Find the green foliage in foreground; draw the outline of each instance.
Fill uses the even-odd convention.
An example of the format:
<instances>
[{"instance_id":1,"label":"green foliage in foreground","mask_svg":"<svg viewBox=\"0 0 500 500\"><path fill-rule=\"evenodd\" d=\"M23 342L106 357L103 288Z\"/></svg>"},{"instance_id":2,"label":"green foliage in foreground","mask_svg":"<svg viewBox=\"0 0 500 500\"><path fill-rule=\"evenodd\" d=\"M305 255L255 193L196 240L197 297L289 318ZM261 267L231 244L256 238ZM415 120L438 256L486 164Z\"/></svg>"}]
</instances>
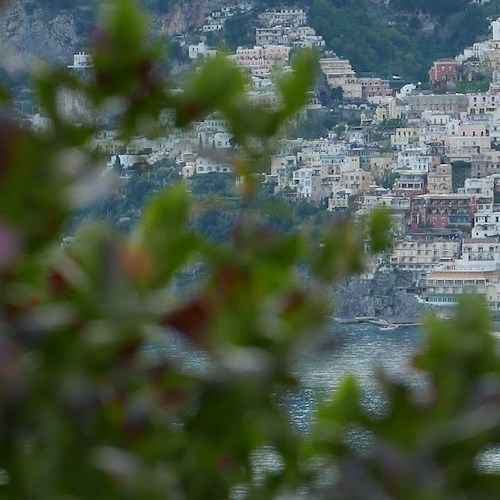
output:
<instances>
[{"instance_id":1,"label":"green foliage in foreground","mask_svg":"<svg viewBox=\"0 0 500 500\"><path fill-rule=\"evenodd\" d=\"M244 78L225 59L212 60L187 82L183 93L172 92L157 70L162 53L146 40L146 22L133 3L123 0L94 35L94 76L83 83L62 70L43 67L33 81L41 104L52 120L52 128L38 134L21 127L9 113L10 101L5 97L0 128L0 497L43 499L82 498L221 499L237 491L249 498L269 498L297 493L328 498L399 498L403 499L496 498L500 485L500 474L486 473L477 466L478 456L500 440L500 360L481 301L471 298L462 304L456 319L450 322L431 320L415 367L427 375L427 390L418 396L408 388L379 375L387 403L381 415L369 415L360 404L362 389L353 379L346 379L331 401L320 405L314 429L307 435L296 434L280 401L301 385L290 369L297 356L318 346L332 311L328 292L331 281L362 269L365 234L370 236L373 253L387 249L388 215L378 211L363 229L346 222L325 222L316 241L306 228L280 233L254 215L251 205L258 196L253 174L264 160L274 134L302 107L314 72L314 57L306 52L296 59L295 74L280 83L283 107L273 111L253 108L244 97ZM219 244L202 237L190 224L194 207L184 186L173 186L153 196L133 231L126 237L103 225L81 231L77 244L63 251L60 247L61 234L75 206L95 192L85 188L96 169L95 153L86 146L97 130L93 120L76 127L59 111L58 96L61 88L76 90L86 96L95 118L111 102L121 101L121 132L124 139L145 131L154 133L160 109L174 109L177 127L184 127L217 109L228 122L239 146L238 156L232 159L235 172L244 179L242 201L229 241ZM154 354L150 347L179 337L204 356L203 366L193 367L185 357ZM175 295L173 283L195 262L206 268L206 279L186 297ZM274 451L278 467L256 477L251 457L265 449ZM352 444L352 429L365 433L368 445L361 451ZM307 284L297 272L299 265L311 276Z\"/></svg>"}]
</instances>

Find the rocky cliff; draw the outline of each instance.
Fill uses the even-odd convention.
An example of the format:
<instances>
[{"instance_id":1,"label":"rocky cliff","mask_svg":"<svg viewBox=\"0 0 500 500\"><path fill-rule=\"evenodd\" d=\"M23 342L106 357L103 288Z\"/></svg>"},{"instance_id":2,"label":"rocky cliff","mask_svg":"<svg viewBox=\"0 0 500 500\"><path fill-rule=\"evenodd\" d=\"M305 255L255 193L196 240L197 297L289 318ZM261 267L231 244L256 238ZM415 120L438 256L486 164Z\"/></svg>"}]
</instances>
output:
<instances>
[{"instance_id":1,"label":"rocky cliff","mask_svg":"<svg viewBox=\"0 0 500 500\"><path fill-rule=\"evenodd\" d=\"M27 61L32 56L64 63L70 62L73 53L85 48L97 14L93 7L94 3L90 0L78 3L69 2L57 2L49 0L7 0L0 13L0 48L18 55L10 60L11 66L18 63L18 57ZM162 8L151 12L151 21L153 30L158 33L167 35L182 33L192 28L202 25L206 15L228 2L222 0L156 1Z\"/></svg>"},{"instance_id":2,"label":"rocky cliff","mask_svg":"<svg viewBox=\"0 0 500 500\"><path fill-rule=\"evenodd\" d=\"M396 74L411 81L426 80L428 68L437 57L457 55L465 46L488 36L488 21L499 16L499 0L481 3L464 0L416 0L412 1L398 0L324 0L312 2L308 0L255 0L257 11L280 5L301 6L308 11L309 24L325 39L326 46L349 59L356 71L386 76ZM72 52L83 49L96 17L94 4L108 5L116 0L0 0L0 5L8 4L4 13L0 15L0 47L14 49L25 57L29 54L62 62L69 62ZM181 33L202 24L207 14L232 0L137 0L150 10L153 30L161 34Z\"/></svg>"},{"instance_id":3,"label":"rocky cliff","mask_svg":"<svg viewBox=\"0 0 500 500\"><path fill-rule=\"evenodd\" d=\"M78 45L80 36L74 14L62 11L52 13L43 7L41 2L36 2L29 0L9 1L0 13L0 46L2 50L7 49L9 53L14 54L10 61L10 65L17 63L15 53L23 59L27 59L31 56L46 58L51 60L68 61L71 54Z\"/></svg>"},{"instance_id":4,"label":"rocky cliff","mask_svg":"<svg viewBox=\"0 0 500 500\"><path fill-rule=\"evenodd\" d=\"M423 314L430 309L419 303L415 296L404 292L400 289L409 284L405 278L394 271L377 272L372 280L353 279L347 280L336 285L334 295L335 315L340 318L351 319L357 317L375 317L397 322L416 322L421 320Z\"/></svg>"},{"instance_id":5,"label":"rocky cliff","mask_svg":"<svg viewBox=\"0 0 500 500\"><path fill-rule=\"evenodd\" d=\"M153 25L158 33L171 35L176 34L183 33L191 29L202 25L207 15L220 7L229 3L227 0L192 0L190 1L181 1L173 3L169 8L167 13L159 13L152 10L152 17Z\"/></svg>"}]
</instances>

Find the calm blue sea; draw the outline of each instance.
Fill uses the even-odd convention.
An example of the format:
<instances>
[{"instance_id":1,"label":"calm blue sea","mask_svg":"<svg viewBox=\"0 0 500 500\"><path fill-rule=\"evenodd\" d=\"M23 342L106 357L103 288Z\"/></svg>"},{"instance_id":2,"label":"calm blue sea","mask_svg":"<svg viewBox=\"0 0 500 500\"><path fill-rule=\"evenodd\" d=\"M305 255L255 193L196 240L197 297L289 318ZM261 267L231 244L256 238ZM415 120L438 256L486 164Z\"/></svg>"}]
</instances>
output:
<instances>
[{"instance_id":1,"label":"calm blue sea","mask_svg":"<svg viewBox=\"0 0 500 500\"><path fill-rule=\"evenodd\" d=\"M363 390L363 403L367 409L376 412L383 411L384 403L381 391L377 383L376 371L383 370L392 377L398 378L418 390L426 390L426 378L411 368L411 360L423 340L423 335L420 329L415 327L388 330L369 324L342 324L332 323L331 330L328 334L336 342L328 348L299 358L292 369L302 382L303 388L287 397L283 403L288 410L293 423L299 432L307 432L314 420L316 403L332 397L336 389L346 375L352 374L358 379ZM154 346L155 354L173 356L184 363L189 370L204 370L209 366L201 353L191 353L186 357L186 346L178 339L162 347ZM500 471L500 453L493 450L480 459L481 467L495 472ZM255 465L257 469L267 469L275 465L272 452L267 452L256 454Z\"/></svg>"},{"instance_id":2,"label":"calm blue sea","mask_svg":"<svg viewBox=\"0 0 500 500\"><path fill-rule=\"evenodd\" d=\"M359 381L364 390L364 403L367 408L376 411L381 409L383 403L376 379L376 372L381 369L392 376L402 379L417 387L426 384L423 378L410 369L411 358L417 349L422 337L419 328L400 328L389 330L370 324L333 324L331 334L337 342L329 349L296 361L295 372L304 384L304 391L291 398L289 404L293 421L301 429L307 430L314 416L315 402L330 398L337 387L345 376L354 375Z\"/></svg>"},{"instance_id":3,"label":"calm blue sea","mask_svg":"<svg viewBox=\"0 0 500 500\"><path fill-rule=\"evenodd\" d=\"M422 338L420 330L416 328L400 328L389 330L370 324L340 324L332 322L330 329L327 333L328 346L297 358L293 366L294 373L302 381L302 388L290 394L283 402L284 407L288 410L293 423L299 432L307 432L313 422L317 403L332 397L335 390L345 376L351 374L355 376L363 388L363 401L367 409L377 412L383 409L384 402L377 384L376 371L382 370L394 377L397 377L418 388L425 387L425 379L410 369L410 362ZM209 369L209 365L203 353L194 351L180 339L169 335L167 339L152 346L150 351L153 355L173 357L189 371L202 372Z\"/></svg>"}]
</instances>

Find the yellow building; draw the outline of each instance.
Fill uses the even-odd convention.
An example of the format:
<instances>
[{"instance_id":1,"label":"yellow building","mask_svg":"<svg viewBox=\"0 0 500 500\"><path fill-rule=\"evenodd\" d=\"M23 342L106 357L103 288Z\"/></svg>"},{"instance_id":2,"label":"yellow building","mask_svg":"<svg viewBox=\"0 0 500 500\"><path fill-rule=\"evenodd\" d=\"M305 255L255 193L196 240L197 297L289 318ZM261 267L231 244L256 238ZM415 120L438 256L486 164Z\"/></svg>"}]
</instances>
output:
<instances>
[{"instance_id":1,"label":"yellow building","mask_svg":"<svg viewBox=\"0 0 500 500\"><path fill-rule=\"evenodd\" d=\"M391 143L391 147L395 148L400 151L408 148L413 147L418 143L419 139L419 130L416 128L405 127L403 128L397 128L390 138Z\"/></svg>"},{"instance_id":2,"label":"yellow building","mask_svg":"<svg viewBox=\"0 0 500 500\"><path fill-rule=\"evenodd\" d=\"M424 297L427 303L437 306L450 306L458 303L461 295L468 293L472 293L484 295L488 301L490 309L495 310L500 310L500 302L498 298L500 287L500 271L493 270L489 271L476 270L463 268L464 269L451 268L447 269L437 270L430 273L426 281L426 285Z\"/></svg>"},{"instance_id":3,"label":"yellow building","mask_svg":"<svg viewBox=\"0 0 500 500\"><path fill-rule=\"evenodd\" d=\"M473 293L483 295L487 301L490 311L500 311L500 242L492 238L470 238L463 240L462 257L453 262L439 267L427 275L424 297L425 302L439 306L448 306L458 303L462 294Z\"/></svg>"},{"instance_id":4,"label":"yellow building","mask_svg":"<svg viewBox=\"0 0 500 500\"><path fill-rule=\"evenodd\" d=\"M404 240L395 242L390 259L391 265L398 269L407 271L424 272L434 269L437 265L454 260L458 255L460 251L460 242L457 240Z\"/></svg>"}]
</instances>

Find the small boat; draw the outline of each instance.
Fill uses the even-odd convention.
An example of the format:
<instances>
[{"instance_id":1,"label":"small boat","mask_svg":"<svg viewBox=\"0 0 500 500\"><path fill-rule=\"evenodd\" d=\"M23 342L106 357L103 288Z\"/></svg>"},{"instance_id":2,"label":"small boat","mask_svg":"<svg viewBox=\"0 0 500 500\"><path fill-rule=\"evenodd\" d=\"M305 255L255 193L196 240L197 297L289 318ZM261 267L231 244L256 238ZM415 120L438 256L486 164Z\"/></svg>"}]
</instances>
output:
<instances>
[{"instance_id":1,"label":"small boat","mask_svg":"<svg viewBox=\"0 0 500 500\"><path fill-rule=\"evenodd\" d=\"M393 330L398 328L402 325L394 324L390 324L392 325L383 326L385 327L380 327L380 330Z\"/></svg>"}]
</instances>

